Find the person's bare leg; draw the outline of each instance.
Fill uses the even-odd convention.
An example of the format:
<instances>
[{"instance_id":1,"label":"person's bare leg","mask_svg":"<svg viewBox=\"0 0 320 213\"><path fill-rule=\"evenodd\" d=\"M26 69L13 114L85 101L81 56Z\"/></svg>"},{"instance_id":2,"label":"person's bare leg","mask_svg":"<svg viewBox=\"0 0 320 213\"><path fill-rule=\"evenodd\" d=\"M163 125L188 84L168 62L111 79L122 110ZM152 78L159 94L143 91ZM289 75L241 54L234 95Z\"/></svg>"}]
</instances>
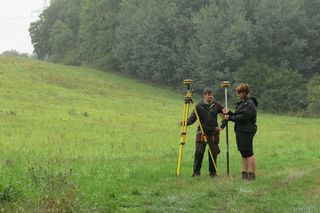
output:
<instances>
[{"instance_id":1,"label":"person's bare leg","mask_svg":"<svg viewBox=\"0 0 320 213\"><path fill-rule=\"evenodd\" d=\"M242 158L242 171L248 172L249 164L248 158Z\"/></svg>"},{"instance_id":2,"label":"person's bare leg","mask_svg":"<svg viewBox=\"0 0 320 213\"><path fill-rule=\"evenodd\" d=\"M248 175L248 158L242 158L242 179L247 179Z\"/></svg>"},{"instance_id":3,"label":"person's bare leg","mask_svg":"<svg viewBox=\"0 0 320 213\"><path fill-rule=\"evenodd\" d=\"M256 163L256 160L254 155L248 158L249 174L248 180L255 180Z\"/></svg>"},{"instance_id":4,"label":"person's bare leg","mask_svg":"<svg viewBox=\"0 0 320 213\"><path fill-rule=\"evenodd\" d=\"M248 160L248 164L249 172L253 173L254 174L255 174L256 168L256 162L254 154L253 156L249 157Z\"/></svg>"}]
</instances>

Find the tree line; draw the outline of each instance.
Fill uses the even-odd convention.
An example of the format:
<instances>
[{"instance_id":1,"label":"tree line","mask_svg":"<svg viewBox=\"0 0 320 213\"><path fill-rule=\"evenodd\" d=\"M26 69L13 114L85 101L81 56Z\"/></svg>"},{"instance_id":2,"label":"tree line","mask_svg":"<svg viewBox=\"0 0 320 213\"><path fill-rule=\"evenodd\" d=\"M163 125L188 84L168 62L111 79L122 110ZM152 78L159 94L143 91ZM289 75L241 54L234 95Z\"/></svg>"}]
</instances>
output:
<instances>
[{"instance_id":1,"label":"tree line","mask_svg":"<svg viewBox=\"0 0 320 213\"><path fill-rule=\"evenodd\" d=\"M40 59L72 65L88 65L123 73L145 80L171 87L180 87L183 79L192 78L199 89L209 85L213 86L218 96L223 94L218 84L225 79L230 80L235 87L240 82L245 82L251 85L253 95L259 100L261 109L268 112L299 112L313 114L320 113L320 59L319 55L320 49L320 1L314 0L160 0L52 0L50 5L29 28L30 33L35 52Z\"/></svg>"}]
</instances>

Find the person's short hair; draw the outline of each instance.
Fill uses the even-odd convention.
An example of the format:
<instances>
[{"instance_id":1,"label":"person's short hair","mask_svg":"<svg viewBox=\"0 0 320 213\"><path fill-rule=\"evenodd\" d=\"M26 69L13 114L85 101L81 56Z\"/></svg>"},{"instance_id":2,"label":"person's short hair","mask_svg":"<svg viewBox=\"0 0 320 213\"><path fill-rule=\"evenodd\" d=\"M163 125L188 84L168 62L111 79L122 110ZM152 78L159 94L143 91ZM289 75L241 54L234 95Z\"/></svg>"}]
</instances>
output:
<instances>
[{"instance_id":1,"label":"person's short hair","mask_svg":"<svg viewBox=\"0 0 320 213\"><path fill-rule=\"evenodd\" d=\"M250 91L250 85L248 84L242 83L237 87L236 88L236 92L239 93L246 93L244 94L248 95Z\"/></svg>"},{"instance_id":2,"label":"person's short hair","mask_svg":"<svg viewBox=\"0 0 320 213\"><path fill-rule=\"evenodd\" d=\"M213 89L209 88L205 88L202 93L204 95L213 93L211 94L214 94Z\"/></svg>"}]
</instances>

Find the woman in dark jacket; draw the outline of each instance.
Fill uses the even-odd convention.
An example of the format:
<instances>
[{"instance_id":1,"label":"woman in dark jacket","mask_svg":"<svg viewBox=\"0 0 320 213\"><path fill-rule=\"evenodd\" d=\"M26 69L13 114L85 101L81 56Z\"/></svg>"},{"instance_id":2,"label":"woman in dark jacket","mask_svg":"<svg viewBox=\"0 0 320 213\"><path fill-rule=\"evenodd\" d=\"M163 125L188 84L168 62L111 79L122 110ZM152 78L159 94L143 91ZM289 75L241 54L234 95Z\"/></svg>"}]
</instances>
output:
<instances>
[{"instance_id":1,"label":"woman in dark jacket","mask_svg":"<svg viewBox=\"0 0 320 213\"><path fill-rule=\"evenodd\" d=\"M257 130L256 121L256 117L257 115L256 110L257 100L249 97L250 88L248 84L241 83L236 89L238 100L236 107L235 112L233 113L227 109L224 109L224 119L235 123L234 128L236 135L236 140L238 149L241 154L242 158L242 178L249 180L255 180L256 160L253 151L253 139L255 134Z\"/></svg>"}]
</instances>

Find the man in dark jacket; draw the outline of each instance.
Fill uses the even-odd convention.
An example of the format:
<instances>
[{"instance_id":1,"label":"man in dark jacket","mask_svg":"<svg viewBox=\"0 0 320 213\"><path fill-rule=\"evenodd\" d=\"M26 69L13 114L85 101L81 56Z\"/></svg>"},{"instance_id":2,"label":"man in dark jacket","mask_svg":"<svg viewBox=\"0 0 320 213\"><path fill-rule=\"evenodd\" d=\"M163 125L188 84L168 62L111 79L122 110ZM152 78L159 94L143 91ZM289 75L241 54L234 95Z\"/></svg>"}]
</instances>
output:
<instances>
[{"instance_id":1,"label":"man in dark jacket","mask_svg":"<svg viewBox=\"0 0 320 213\"><path fill-rule=\"evenodd\" d=\"M221 105L214 101L214 94L212 89L208 88L203 91L203 100L196 105L196 109L207 140L208 144L213 156L216 166L217 157L220 152L218 144L219 144L219 135L221 130L225 127L226 123L224 120L222 124L219 128L217 119L217 115L223 113L223 108ZM204 156L206 145L199 126L197 130L195 152L194 159L193 176L200 176L200 173L202 162ZM209 158L209 168L210 176L213 177L216 175L216 169L215 169L211 158L208 152ZM188 125L192 125L197 119L194 110L188 119Z\"/></svg>"},{"instance_id":2,"label":"man in dark jacket","mask_svg":"<svg viewBox=\"0 0 320 213\"><path fill-rule=\"evenodd\" d=\"M234 128L236 135L236 140L238 149L241 154L242 158L242 178L249 180L255 180L256 177L255 172L256 168L255 157L253 151L253 139L255 134L257 130L256 119L257 115L256 111L257 101L256 99L249 96L249 85L241 83L236 89L237 95L239 100L237 103L236 108L234 113L230 112L228 109L224 109L224 119L231 121L235 123Z\"/></svg>"}]
</instances>

